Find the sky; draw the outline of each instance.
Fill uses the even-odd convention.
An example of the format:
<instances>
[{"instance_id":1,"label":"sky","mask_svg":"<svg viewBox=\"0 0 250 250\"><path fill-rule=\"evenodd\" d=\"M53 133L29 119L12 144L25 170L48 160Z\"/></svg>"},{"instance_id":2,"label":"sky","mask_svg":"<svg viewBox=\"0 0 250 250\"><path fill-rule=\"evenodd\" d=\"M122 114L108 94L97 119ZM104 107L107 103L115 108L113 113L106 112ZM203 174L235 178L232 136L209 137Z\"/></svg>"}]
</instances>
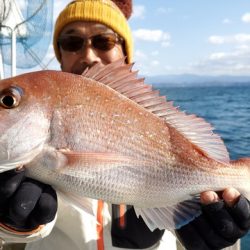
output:
<instances>
[{"instance_id":1,"label":"sky","mask_svg":"<svg viewBox=\"0 0 250 250\"><path fill-rule=\"evenodd\" d=\"M212 75L250 75L250 2L246 0L157 0L151 1L133 0L133 13L129 21L130 26L134 37L134 57L135 67L143 75L185 74ZM45 65L50 61L48 69L59 69L59 65L54 56L52 47L51 45L43 61ZM60 1L54 1L54 20L62 9L71 0L62 0ZM38 70L42 68L37 67L24 71ZM24 70L18 70L21 74Z\"/></svg>"},{"instance_id":2,"label":"sky","mask_svg":"<svg viewBox=\"0 0 250 250\"><path fill-rule=\"evenodd\" d=\"M146 74L152 75L161 74L178 74L189 73L211 75L250 75L250 3L246 0L179 0L170 0L147 1L135 0L134 16L130 21L135 40L135 59L140 65L141 70Z\"/></svg>"}]
</instances>

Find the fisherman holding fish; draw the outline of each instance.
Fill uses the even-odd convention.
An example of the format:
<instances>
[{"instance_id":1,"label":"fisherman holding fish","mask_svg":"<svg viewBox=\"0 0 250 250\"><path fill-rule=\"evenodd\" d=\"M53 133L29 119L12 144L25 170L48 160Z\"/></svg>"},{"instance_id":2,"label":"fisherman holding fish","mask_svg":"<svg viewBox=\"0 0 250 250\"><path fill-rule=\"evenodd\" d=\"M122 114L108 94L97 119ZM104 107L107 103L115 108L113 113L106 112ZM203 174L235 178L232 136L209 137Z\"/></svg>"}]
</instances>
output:
<instances>
[{"instance_id":1,"label":"fisherman holding fish","mask_svg":"<svg viewBox=\"0 0 250 250\"><path fill-rule=\"evenodd\" d=\"M152 232L141 217L137 217L134 206L114 205L98 200L94 200L87 198L77 202L85 202L92 210L96 220L89 216L85 211L77 209L65 201L65 197L58 195L58 208L57 204L57 196L53 188L36 180L25 177L25 170L19 168L0 174L0 213L1 225L0 238L7 242L20 242L27 243L25 250L34 250L43 249L50 250L59 249L63 250L74 249L95 249L99 250L108 249L157 249L172 250L176 249L176 239L166 230L155 229ZM61 65L62 71L80 75L88 69L113 63L126 56L125 63L130 64L132 60L132 52L133 48L131 32L127 22L132 10L131 1L127 0L114 1L108 0L77 0L68 4L58 17L55 26L53 43L56 57ZM191 250L198 250L221 249L230 246L247 233L250 227L250 202L234 188L228 188L218 193L207 191L202 193L200 199L202 204L202 213L190 222L175 230L175 234L186 249ZM149 217L147 224L151 224Z\"/></svg>"}]
</instances>

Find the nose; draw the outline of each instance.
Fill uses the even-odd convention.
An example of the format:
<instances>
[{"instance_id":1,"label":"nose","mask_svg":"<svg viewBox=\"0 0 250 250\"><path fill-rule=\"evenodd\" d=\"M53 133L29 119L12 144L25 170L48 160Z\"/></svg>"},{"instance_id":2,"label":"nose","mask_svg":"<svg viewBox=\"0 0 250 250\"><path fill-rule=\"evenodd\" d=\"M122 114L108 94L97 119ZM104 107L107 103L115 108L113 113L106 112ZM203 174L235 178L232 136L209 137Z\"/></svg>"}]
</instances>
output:
<instances>
[{"instance_id":1,"label":"nose","mask_svg":"<svg viewBox=\"0 0 250 250\"><path fill-rule=\"evenodd\" d=\"M92 45L88 43L84 46L83 46L81 53L80 51L81 55L82 62L88 65L92 65L96 63L101 62L101 58L100 58L95 50L92 46Z\"/></svg>"}]
</instances>

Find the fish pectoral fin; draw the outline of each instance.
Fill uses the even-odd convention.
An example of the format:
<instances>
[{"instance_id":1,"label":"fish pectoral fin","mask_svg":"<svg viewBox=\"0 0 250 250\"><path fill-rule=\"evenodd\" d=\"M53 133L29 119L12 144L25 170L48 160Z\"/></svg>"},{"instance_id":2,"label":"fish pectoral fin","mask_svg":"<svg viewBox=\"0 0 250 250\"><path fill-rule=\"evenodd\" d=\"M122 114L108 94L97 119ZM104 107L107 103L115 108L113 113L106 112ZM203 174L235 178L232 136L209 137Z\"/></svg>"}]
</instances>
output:
<instances>
[{"instance_id":1,"label":"fish pectoral fin","mask_svg":"<svg viewBox=\"0 0 250 250\"><path fill-rule=\"evenodd\" d=\"M62 149L58 151L65 156L66 156L67 160L66 168L72 167L81 168L93 166L103 166L108 167L117 166L132 165L132 164L135 160L130 157L125 156L120 154L107 152L79 152Z\"/></svg>"},{"instance_id":2,"label":"fish pectoral fin","mask_svg":"<svg viewBox=\"0 0 250 250\"><path fill-rule=\"evenodd\" d=\"M159 229L166 229L171 231L179 228L187 224L201 214L201 209L200 200L197 196L191 200L187 200L177 204L177 205L158 208L134 208L138 218L140 215L151 231L153 231L158 228Z\"/></svg>"}]
</instances>

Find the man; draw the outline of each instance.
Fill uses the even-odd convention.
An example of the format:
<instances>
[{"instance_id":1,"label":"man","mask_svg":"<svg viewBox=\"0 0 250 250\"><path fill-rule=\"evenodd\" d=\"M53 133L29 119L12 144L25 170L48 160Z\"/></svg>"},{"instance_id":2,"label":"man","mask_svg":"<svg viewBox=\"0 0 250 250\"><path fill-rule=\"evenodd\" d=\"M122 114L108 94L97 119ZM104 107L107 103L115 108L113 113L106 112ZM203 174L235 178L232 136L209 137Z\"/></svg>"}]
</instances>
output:
<instances>
[{"instance_id":1,"label":"man","mask_svg":"<svg viewBox=\"0 0 250 250\"><path fill-rule=\"evenodd\" d=\"M136 217L133 207L107 204L100 201L85 199L91 204L98 222L94 221L83 212L76 210L59 198L59 202L56 223L54 219L57 208L57 202L55 192L51 187L24 177L24 171L12 171L0 175L1 181L0 199L2 205L1 218L2 233L0 237L6 240L20 242L27 242L42 238L41 240L27 244L26 248L31 250L40 249L99 249L175 249L175 240L165 232L160 230L150 231L141 218ZM80 74L86 69L97 63L104 65L111 63L126 56L126 63L132 63L132 40L131 33L126 19L131 15L131 1L91 0L78 0L71 3L61 12L55 24L54 39L54 48L56 56L61 65L62 71ZM249 203L236 189L228 188L219 195L210 191L201 194L201 200L204 205L202 215L187 225L176 231L178 237L185 247L190 250L221 249L233 244L247 232L250 226L250 214ZM27 209L22 209L25 203Z\"/></svg>"}]
</instances>

